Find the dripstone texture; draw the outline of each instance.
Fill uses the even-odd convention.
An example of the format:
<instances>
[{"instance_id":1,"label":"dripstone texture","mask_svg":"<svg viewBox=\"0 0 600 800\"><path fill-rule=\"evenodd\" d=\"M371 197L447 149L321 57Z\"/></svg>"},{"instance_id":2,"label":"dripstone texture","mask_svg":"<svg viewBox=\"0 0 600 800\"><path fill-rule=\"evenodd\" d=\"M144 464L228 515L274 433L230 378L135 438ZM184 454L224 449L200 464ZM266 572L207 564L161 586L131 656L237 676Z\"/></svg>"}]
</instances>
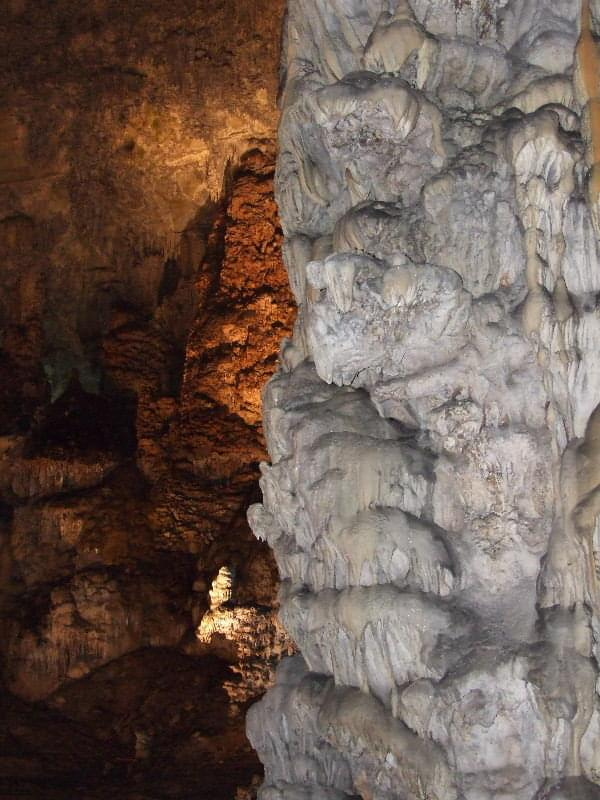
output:
<instances>
[{"instance_id":1,"label":"dripstone texture","mask_svg":"<svg viewBox=\"0 0 600 800\"><path fill-rule=\"evenodd\" d=\"M599 200L597 170L600 136L597 31L600 7L586 0L409 0L290 0L285 41L285 79L277 183L287 269L300 310L293 339L283 344L281 368L265 391L264 422L272 464L262 466L263 503L250 509L251 527L273 548L282 580L282 620L302 652L280 666L276 686L249 712L247 731L267 770L261 800L368 798L372 800L590 800L600 798L599 599L600 551L600 310Z\"/></svg>"},{"instance_id":2,"label":"dripstone texture","mask_svg":"<svg viewBox=\"0 0 600 800\"><path fill-rule=\"evenodd\" d=\"M0 796L54 800L204 798L215 800L249 797L262 769L244 734L244 710L270 685L277 660L294 649L276 617L277 569L268 547L252 538L245 511L258 497L258 462L266 457L260 414L260 388L275 370L280 337L290 334L295 307L281 259L282 236L273 191L279 47L283 3L275 0L230 1L166 0L7 0L0 19L0 297ZM212 607L212 584L220 573L229 575L228 597Z\"/></svg>"}]
</instances>

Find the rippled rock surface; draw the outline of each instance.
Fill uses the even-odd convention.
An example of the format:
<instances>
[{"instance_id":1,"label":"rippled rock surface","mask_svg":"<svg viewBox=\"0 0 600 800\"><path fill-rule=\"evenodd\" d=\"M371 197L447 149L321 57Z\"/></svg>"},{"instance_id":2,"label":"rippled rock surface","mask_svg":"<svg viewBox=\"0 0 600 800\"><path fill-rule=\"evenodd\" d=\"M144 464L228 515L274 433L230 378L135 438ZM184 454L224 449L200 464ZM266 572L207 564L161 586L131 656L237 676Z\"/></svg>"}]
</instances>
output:
<instances>
[{"instance_id":1,"label":"rippled rock surface","mask_svg":"<svg viewBox=\"0 0 600 800\"><path fill-rule=\"evenodd\" d=\"M253 531L273 548L282 579L282 619L302 653L282 663L276 687L248 714L248 733L267 770L261 800L360 798L379 800L524 800L600 798L600 703L598 698L600 533L600 279L598 178L600 59L596 42L600 13L598 3L540 0L360 0L289 0L278 183L288 273L300 310L293 338L282 345L282 366L265 391L264 420L272 464L262 466L263 503L249 511Z\"/></svg>"}]
</instances>

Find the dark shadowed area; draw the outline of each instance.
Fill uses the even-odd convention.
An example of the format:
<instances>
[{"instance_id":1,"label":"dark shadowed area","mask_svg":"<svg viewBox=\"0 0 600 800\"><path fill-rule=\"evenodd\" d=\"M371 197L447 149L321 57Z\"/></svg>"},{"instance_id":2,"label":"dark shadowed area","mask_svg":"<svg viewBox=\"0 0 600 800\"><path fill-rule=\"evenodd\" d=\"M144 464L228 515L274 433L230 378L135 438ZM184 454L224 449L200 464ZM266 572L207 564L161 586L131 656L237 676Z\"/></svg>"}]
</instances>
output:
<instances>
[{"instance_id":1,"label":"dark shadowed area","mask_svg":"<svg viewBox=\"0 0 600 800\"><path fill-rule=\"evenodd\" d=\"M273 193L279 48L283 1L133 0L9 0L0 21L0 343L0 798L251 799L261 768L244 735L244 711L269 686L276 661L292 647L276 619L277 571L268 549L251 536L244 511L258 496L258 463L266 457L260 421L260 390L275 368L280 340L290 332L295 310L281 259L281 235Z\"/></svg>"}]
</instances>

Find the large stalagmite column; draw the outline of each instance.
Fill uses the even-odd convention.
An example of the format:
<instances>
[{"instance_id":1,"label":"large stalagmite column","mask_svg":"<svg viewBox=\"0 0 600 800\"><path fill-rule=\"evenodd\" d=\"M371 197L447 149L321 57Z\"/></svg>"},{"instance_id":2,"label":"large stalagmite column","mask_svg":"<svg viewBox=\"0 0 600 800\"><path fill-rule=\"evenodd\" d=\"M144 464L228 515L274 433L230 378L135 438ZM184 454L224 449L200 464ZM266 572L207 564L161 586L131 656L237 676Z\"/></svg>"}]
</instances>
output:
<instances>
[{"instance_id":1,"label":"large stalagmite column","mask_svg":"<svg viewBox=\"0 0 600 800\"><path fill-rule=\"evenodd\" d=\"M248 732L267 770L261 800L358 797L379 800L600 799L600 703L598 699L600 523L600 269L598 192L600 61L595 38L600 2L576 0L290 0L285 47L286 76L280 137L278 188L290 280L301 310L293 341L283 347L281 369L265 392L264 419L273 466L263 466L263 504L250 509L252 527L275 551L282 579L282 618L302 653L281 666L276 687L249 713Z\"/></svg>"}]
</instances>

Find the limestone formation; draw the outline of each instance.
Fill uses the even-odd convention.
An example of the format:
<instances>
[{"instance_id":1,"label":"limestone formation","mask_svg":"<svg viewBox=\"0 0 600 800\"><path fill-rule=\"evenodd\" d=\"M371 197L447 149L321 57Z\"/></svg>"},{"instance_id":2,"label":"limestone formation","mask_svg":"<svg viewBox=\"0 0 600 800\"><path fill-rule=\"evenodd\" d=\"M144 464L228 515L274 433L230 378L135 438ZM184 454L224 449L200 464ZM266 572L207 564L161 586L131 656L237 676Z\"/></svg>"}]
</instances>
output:
<instances>
[{"instance_id":1,"label":"limestone formation","mask_svg":"<svg viewBox=\"0 0 600 800\"><path fill-rule=\"evenodd\" d=\"M292 649L276 617L277 568L268 548L252 537L244 513L258 494L259 461L266 457L260 417L260 389L276 367L280 337L290 334L295 309L281 257L282 236L273 195L277 79L284 0L148 0L124 3L120 0L9 0L0 4L0 372L0 796L85 800L209 796L214 800L229 800L260 773L260 764L244 733L245 706L263 694L281 653ZM209 607L211 582L225 563L236 570L235 596L213 616Z\"/></svg>"},{"instance_id":2,"label":"limestone formation","mask_svg":"<svg viewBox=\"0 0 600 800\"><path fill-rule=\"evenodd\" d=\"M232 600L233 595L234 577L234 573L227 565L220 568L215 580L212 583L211 589L209 592L209 602L211 610L215 610Z\"/></svg>"},{"instance_id":3,"label":"limestone formation","mask_svg":"<svg viewBox=\"0 0 600 800\"><path fill-rule=\"evenodd\" d=\"M581 0L289 0L278 180L286 265L300 311L293 338L283 344L281 368L264 393L264 422L272 464L262 466L263 503L250 508L251 527L273 549L281 576L282 619L302 653L282 663L276 686L248 714L247 731L267 769L260 800L367 798L377 800L534 800L600 798L600 336L599 89L598 2Z\"/></svg>"}]
</instances>

